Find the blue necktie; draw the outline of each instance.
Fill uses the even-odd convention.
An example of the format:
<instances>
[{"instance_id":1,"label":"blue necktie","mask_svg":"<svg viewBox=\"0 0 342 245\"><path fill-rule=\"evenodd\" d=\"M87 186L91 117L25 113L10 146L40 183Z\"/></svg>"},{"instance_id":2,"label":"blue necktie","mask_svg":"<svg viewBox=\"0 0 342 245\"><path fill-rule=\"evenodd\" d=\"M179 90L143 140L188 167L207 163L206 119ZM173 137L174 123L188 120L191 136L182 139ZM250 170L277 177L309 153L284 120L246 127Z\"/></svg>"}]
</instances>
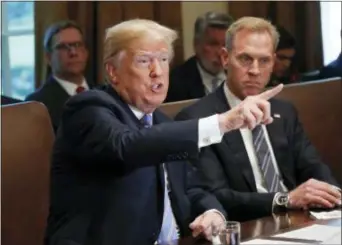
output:
<instances>
[{"instance_id":1,"label":"blue necktie","mask_svg":"<svg viewBox=\"0 0 342 245\"><path fill-rule=\"evenodd\" d=\"M176 223L175 218L172 211L170 200L168 192L169 192L168 187L167 173L164 165L163 163L164 176L165 180L164 195L164 207L163 220L162 224L161 231L157 240L158 243L165 243L178 239L179 237ZM145 114L141 121L145 128L150 128L152 125L153 120L152 119L152 115L148 114Z\"/></svg>"}]
</instances>

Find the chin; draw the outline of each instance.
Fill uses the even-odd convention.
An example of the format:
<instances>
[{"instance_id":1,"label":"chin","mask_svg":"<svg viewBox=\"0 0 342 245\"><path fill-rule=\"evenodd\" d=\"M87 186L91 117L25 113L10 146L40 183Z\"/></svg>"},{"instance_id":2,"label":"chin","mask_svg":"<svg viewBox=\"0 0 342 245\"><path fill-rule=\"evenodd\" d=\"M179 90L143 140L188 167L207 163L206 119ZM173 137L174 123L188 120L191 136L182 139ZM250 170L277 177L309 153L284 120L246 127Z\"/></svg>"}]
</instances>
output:
<instances>
[{"instance_id":1,"label":"chin","mask_svg":"<svg viewBox=\"0 0 342 245\"><path fill-rule=\"evenodd\" d=\"M260 94L261 90L260 92L260 89L245 89L244 93L246 97L248 96L252 96Z\"/></svg>"}]
</instances>

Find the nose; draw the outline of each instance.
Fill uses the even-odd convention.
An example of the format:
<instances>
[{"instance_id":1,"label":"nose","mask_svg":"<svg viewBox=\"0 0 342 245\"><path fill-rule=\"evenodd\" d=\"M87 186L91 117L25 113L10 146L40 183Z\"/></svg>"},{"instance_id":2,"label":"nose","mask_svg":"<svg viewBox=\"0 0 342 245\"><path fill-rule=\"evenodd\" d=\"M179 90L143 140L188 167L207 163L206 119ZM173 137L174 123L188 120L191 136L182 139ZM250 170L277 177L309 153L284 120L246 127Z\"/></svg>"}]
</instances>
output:
<instances>
[{"instance_id":1,"label":"nose","mask_svg":"<svg viewBox=\"0 0 342 245\"><path fill-rule=\"evenodd\" d=\"M77 54L77 48L73 46L69 46L69 49L68 50L70 55L74 55L73 56Z\"/></svg>"},{"instance_id":2,"label":"nose","mask_svg":"<svg viewBox=\"0 0 342 245\"><path fill-rule=\"evenodd\" d=\"M162 69L159 61L157 61L159 60L155 58L154 60L153 58L153 61L151 65L151 69L150 76L153 77L157 77L162 75Z\"/></svg>"},{"instance_id":3,"label":"nose","mask_svg":"<svg viewBox=\"0 0 342 245\"><path fill-rule=\"evenodd\" d=\"M284 66L284 68L285 66L287 70L291 65L291 60L289 59L285 59L287 60L283 60L283 62L282 62Z\"/></svg>"},{"instance_id":4,"label":"nose","mask_svg":"<svg viewBox=\"0 0 342 245\"><path fill-rule=\"evenodd\" d=\"M258 76L260 74L260 70L258 60L256 60L258 59L254 60L249 70L249 73L255 76Z\"/></svg>"}]
</instances>

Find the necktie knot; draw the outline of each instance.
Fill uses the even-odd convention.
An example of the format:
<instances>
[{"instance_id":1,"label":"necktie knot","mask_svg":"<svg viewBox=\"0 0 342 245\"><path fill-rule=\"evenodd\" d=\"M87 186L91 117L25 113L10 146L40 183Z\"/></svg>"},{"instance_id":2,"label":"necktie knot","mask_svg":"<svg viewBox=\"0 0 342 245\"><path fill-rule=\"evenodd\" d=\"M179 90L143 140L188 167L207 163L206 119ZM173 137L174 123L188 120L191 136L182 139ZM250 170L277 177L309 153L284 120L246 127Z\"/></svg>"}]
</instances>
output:
<instances>
[{"instance_id":1,"label":"necktie knot","mask_svg":"<svg viewBox=\"0 0 342 245\"><path fill-rule=\"evenodd\" d=\"M142 117L141 122L145 128L148 128L152 126L152 121L153 123L152 116L151 114L146 114Z\"/></svg>"},{"instance_id":2,"label":"necktie knot","mask_svg":"<svg viewBox=\"0 0 342 245\"><path fill-rule=\"evenodd\" d=\"M78 86L75 91L76 91L76 94L78 94L86 90L85 89L83 86Z\"/></svg>"}]
</instances>

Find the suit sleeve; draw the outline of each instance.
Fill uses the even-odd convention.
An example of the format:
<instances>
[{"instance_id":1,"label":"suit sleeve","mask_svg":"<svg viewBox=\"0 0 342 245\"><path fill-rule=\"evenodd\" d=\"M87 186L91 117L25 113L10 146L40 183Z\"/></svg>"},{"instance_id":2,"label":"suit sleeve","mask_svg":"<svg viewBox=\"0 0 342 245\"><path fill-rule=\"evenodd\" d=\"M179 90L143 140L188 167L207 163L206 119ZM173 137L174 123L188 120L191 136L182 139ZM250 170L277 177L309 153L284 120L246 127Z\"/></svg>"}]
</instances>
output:
<instances>
[{"instance_id":1,"label":"suit sleeve","mask_svg":"<svg viewBox=\"0 0 342 245\"><path fill-rule=\"evenodd\" d=\"M229 219L238 220L242 220L244 216L250 219L270 215L272 212L272 204L275 193L242 192L230 188L229 181L221 164L216 155L213 151L212 147L207 147L202 149L200 159L193 162L198 170L198 177L202 187L214 194L223 206L228 214Z\"/></svg>"},{"instance_id":2,"label":"suit sleeve","mask_svg":"<svg viewBox=\"0 0 342 245\"><path fill-rule=\"evenodd\" d=\"M187 191L187 195L191 203L192 211L192 218L194 219L198 216L209 210L213 210L214 209L218 211L227 218L227 214L225 210L221 204L213 194L203 188L204 187L200 180L198 175L198 171L196 167L190 164L186 164L185 168L187 173L185 182L186 184L185 188Z\"/></svg>"},{"instance_id":3,"label":"suit sleeve","mask_svg":"<svg viewBox=\"0 0 342 245\"><path fill-rule=\"evenodd\" d=\"M58 132L63 137L56 137L63 139L64 151L73 156L82 164L95 165L105 165L114 168L118 171L123 173L134 170L136 168L157 164L167 161L190 159L198 156L198 120L192 120L181 122L173 122L161 124L148 129L133 130L129 127L121 122L111 109L101 106L95 106L91 105L66 111L63 117L62 126Z\"/></svg>"},{"instance_id":4,"label":"suit sleeve","mask_svg":"<svg viewBox=\"0 0 342 245\"><path fill-rule=\"evenodd\" d=\"M332 175L330 170L328 166L322 161L318 153L315 148L310 141L305 133L301 123L299 120L297 111L293 105L291 105L291 111L292 115L288 118L293 118L292 124L290 121L288 130L292 131L292 136L290 139L290 143L293 147L294 157L296 161L296 171L297 175L296 178L298 183L302 183L306 181L311 178L314 178L323 181L327 182L334 185L338 185L337 182Z\"/></svg>"}]
</instances>

